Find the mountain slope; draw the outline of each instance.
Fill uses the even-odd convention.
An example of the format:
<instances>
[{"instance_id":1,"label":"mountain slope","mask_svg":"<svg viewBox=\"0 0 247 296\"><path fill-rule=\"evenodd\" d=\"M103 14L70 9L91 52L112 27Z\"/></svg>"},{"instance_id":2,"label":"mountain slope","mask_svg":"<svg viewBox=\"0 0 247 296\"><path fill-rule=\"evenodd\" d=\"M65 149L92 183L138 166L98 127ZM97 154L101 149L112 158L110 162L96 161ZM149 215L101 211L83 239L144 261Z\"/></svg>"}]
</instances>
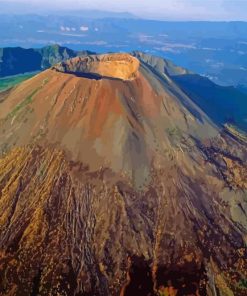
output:
<instances>
[{"instance_id":1,"label":"mountain slope","mask_svg":"<svg viewBox=\"0 0 247 296\"><path fill-rule=\"evenodd\" d=\"M56 45L50 45L52 46L47 46L40 49L26 49L18 47L14 48L0 48L0 77L14 75L29 72L38 71L46 69L59 62L71 58L75 57L78 55L82 56L90 54L90 52L86 51L77 52L67 48Z\"/></svg>"},{"instance_id":2,"label":"mountain slope","mask_svg":"<svg viewBox=\"0 0 247 296\"><path fill-rule=\"evenodd\" d=\"M247 131L247 97L241 87L237 88L233 87L225 87L216 84L207 78L193 73L181 67L178 67L168 60L140 52L134 52L133 55L162 75L165 74L171 77L174 82L211 118L212 118L215 123L219 125L223 125L227 123L233 124L244 131Z\"/></svg>"},{"instance_id":3,"label":"mountain slope","mask_svg":"<svg viewBox=\"0 0 247 296\"><path fill-rule=\"evenodd\" d=\"M21 290L24 295L218 295L246 295L246 204L247 176L246 163L247 153L246 144L228 131L220 130L206 114L183 92L171 78L132 56L125 54L112 54L71 59L43 72L0 95L0 147L1 151L0 166L0 295L19 295Z\"/></svg>"},{"instance_id":4,"label":"mountain slope","mask_svg":"<svg viewBox=\"0 0 247 296\"><path fill-rule=\"evenodd\" d=\"M148 54L139 51L135 51L131 54L140 60L144 63L150 66L157 71L161 73L164 73L170 76L181 75L190 74L192 73L188 70L184 68L178 66L166 59Z\"/></svg>"},{"instance_id":5,"label":"mountain slope","mask_svg":"<svg viewBox=\"0 0 247 296\"><path fill-rule=\"evenodd\" d=\"M173 78L176 82L190 97L197 104L218 124L232 123L240 128L245 131L247 131L247 95L233 87L225 87L219 86L215 84L208 79L197 75L180 75Z\"/></svg>"}]
</instances>

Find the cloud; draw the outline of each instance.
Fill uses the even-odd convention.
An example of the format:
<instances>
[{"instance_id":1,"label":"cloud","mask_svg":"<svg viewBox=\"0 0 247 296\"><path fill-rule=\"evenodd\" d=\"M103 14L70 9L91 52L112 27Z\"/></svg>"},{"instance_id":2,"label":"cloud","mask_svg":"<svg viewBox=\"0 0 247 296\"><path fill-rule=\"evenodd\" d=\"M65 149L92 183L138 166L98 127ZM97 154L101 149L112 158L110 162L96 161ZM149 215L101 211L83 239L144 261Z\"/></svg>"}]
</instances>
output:
<instances>
[{"instance_id":1,"label":"cloud","mask_svg":"<svg viewBox=\"0 0 247 296\"><path fill-rule=\"evenodd\" d=\"M76 30L76 28L72 27L71 28L67 26L60 26L60 30L64 32L68 31L67 32L73 31L74 33Z\"/></svg>"},{"instance_id":2,"label":"cloud","mask_svg":"<svg viewBox=\"0 0 247 296\"><path fill-rule=\"evenodd\" d=\"M81 31L85 32L89 30L89 27L85 26L81 26L80 28L80 32Z\"/></svg>"}]
</instances>

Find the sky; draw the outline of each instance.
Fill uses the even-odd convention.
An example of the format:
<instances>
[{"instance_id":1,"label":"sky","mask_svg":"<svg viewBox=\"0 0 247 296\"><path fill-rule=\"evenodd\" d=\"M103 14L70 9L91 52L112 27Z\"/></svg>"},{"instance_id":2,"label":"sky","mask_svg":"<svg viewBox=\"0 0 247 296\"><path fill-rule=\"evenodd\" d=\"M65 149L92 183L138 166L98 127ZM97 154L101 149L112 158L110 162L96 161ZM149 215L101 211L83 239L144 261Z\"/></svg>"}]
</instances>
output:
<instances>
[{"instance_id":1,"label":"sky","mask_svg":"<svg viewBox=\"0 0 247 296\"><path fill-rule=\"evenodd\" d=\"M7 0L0 0L0 10L6 3L10 4L17 3L14 7L18 10L18 7L27 7L28 10L33 9L38 11L40 9L64 9L68 10L79 9L101 9L106 11L127 12L133 13L137 16L145 18L176 20L214 20L218 21L223 20L242 20L247 21L247 0ZM24 3L26 5L19 5Z\"/></svg>"}]
</instances>

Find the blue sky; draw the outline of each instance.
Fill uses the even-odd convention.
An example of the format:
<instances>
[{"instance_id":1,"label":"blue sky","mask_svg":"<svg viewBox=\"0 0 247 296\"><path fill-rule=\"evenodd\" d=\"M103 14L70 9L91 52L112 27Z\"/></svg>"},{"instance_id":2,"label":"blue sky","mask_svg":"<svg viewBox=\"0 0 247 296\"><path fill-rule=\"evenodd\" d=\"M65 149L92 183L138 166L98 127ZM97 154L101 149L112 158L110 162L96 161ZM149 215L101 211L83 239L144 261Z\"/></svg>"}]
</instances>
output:
<instances>
[{"instance_id":1,"label":"blue sky","mask_svg":"<svg viewBox=\"0 0 247 296\"><path fill-rule=\"evenodd\" d=\"M247 20L247 0L7 0L0 0L2 6L4 1L10 3L12 2L25 3L31 6L42 8L48 8L52 9L56 8L71 9L76 9L80 8L85 9L99 9L111 11L128 11L138 16L150 18L182 20Z\"/></svg>"}]
</instances>

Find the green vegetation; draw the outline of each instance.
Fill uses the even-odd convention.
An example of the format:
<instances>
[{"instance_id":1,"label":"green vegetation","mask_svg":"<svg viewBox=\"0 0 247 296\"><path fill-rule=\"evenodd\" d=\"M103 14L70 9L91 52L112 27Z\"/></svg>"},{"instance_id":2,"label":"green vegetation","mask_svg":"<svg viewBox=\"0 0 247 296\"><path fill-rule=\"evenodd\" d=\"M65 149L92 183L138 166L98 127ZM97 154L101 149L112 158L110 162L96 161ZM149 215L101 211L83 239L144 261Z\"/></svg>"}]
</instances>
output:
<instances>
[{"instance_id":1,"label":"green vegetation","mask_svg":"<svg viewBox=\"0 0 247 296\"><path fill-rule=\"evenodd\" d=\"M4 91L14 86L15 86L20 83L34 76L37 73L29 73L27 74L22 74L8 77L0 78L0 92Z\"/></svg>"},{"instance_id":2,"label":"green vegetation","mask_svg":"<svg viewBox=\"0 0 247 296\"><path fill-rule=\"evenodd\" d=\"M7 115L6 119L10 119L14 117L18 111L22 109L24 107L31 103L32 101L33 96L37 93L40 88L38 88L35 90L20 103Z\"/></svg>"},{"instance_id":3,"label":"green vegetation","mask_svg":"<svg viewBox=\"0 0 247 296\"><path fill-rule=\"evenodd\" d=\"M242 130L241 130L236 126L232 124L225 124L224 126L227 130L229 132L233 135L235 136L244 142L247 143L247 134Z\"/></svg>"},{"instance_id":4,"label":"green vegetation","mask_svg":"<svg viewBox=\"0 0 247 296\"><path fill-rule=\"evenodd\" d=\"M173 138L174 137L178 137L179 139L182 135L182 134L179 128L177 127L173 127L175 128L167 128L166 130L169 136Z\"/></svg>"},{"instance_id":5,"label":"green vegetation","mask_svg":"<svg viewBox=\"0 0 247 296\"><path fill-rule=\"evenodd\" d=\"M242 288L246 288L247 290L247 279L241 279L240 284L240 285Z\"/></svg>"}]
</instances>

